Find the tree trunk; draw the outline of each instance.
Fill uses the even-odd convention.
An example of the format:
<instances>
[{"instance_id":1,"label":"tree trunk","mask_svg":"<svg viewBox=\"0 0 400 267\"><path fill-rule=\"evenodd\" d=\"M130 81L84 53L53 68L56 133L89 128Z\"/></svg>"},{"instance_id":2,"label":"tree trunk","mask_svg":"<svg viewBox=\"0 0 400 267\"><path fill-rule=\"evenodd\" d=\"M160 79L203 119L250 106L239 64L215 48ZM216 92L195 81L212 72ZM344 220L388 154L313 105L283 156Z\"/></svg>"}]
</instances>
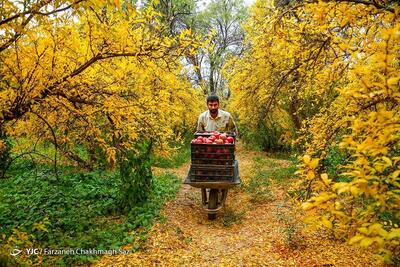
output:
<instances>
[{"instance_id":1,"label":"tree trunk","mask_svg":"<svg viewBox=\"0 0 400 267\"><path fill-rule=\"evenodd\" d=\"M289 110L290 116L294 126L295 126L296 130L300 130L301 126L301 121L297 113L298 111L297 107L298 105L298 100L295 96L291 101L289 106Z\"/></svg>"},{"instance_id":2,"label":"tree trunk","mask_svg":"<svg viewBox=\"0 0 400 267\"><path fill-rule=\"evenodd\" d=\"M212 68L210 70L209 85L210 90L209 91L211 95L217 93L215 92L214 77L214 70L213 66L209 66Z\"/></svg>"},{"instance_id":3,"label":"tree trunk","mask_svg":"<svg viewBox=\"0 0 400 267\"><path fill-rule=\"evenodd\" d=\"M3 125L1 123L0 128L0 179L4 178L7 170L8 169L11 158L10 156L11 144L8 142L7 137L3 129Z\"/></svg>"}]
</instances>

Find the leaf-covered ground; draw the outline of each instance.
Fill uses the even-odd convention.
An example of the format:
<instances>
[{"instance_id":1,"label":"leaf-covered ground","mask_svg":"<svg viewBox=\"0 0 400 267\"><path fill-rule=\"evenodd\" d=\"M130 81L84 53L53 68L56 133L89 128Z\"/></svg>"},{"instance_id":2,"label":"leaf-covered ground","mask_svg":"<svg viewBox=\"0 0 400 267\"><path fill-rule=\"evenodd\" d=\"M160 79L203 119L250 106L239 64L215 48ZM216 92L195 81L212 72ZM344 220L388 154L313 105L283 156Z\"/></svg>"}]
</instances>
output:
<instances>
[{"instance_id":1,"label":"leaf-covered ground","mask_svg":"<svg viewBox=\"0 0 400 267\"><path fill-rule=\"evenodd\" d=\"M249 151L239 147L237 154L240 166L240 172L243 186L234 189L229 191L225 210L219 214L215 221L209 221L200 206L201 198L199 189L183 184L175 200L168 203L161 214L166 218L155 223L150 231L146 240L139 251L126 255L103 256L95 266L152 266L156 265L167 266L379 266L380 264L374 261L370 253L334 240L320 230L310 230L303 227L301 210L290 202L287 198L287 183L283 183L272 180L267 186L268 194L261 199L257 198L248 190L250 182L260 167L255 162L263 163L259 159L266 159L268 163L267 168L275 169L284 168L291 164L287 161L269 158L267 153ZM155 169L156 172L172 172L184 179L188 169L188 164L176 169Z\"/></svg>"}]
</instances>

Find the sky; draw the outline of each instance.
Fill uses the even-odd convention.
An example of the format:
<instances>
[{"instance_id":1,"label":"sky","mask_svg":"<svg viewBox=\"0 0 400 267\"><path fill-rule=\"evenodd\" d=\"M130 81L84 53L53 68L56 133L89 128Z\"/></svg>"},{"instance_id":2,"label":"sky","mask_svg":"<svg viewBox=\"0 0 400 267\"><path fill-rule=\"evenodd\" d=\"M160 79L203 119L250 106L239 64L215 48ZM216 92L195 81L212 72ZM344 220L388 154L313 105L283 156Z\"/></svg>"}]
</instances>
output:
<instances>
[{"instance_id":1,"label":"sky","mask_svg":"<svg viewBox=\"0 0 400 267\"><path fill-rule=\"evenodd\" d=\"M249 6L250 5L254 3L256 1L254 0L245 0L245 2L244 0L245 4Z\"/></svg>"}]
</instances>

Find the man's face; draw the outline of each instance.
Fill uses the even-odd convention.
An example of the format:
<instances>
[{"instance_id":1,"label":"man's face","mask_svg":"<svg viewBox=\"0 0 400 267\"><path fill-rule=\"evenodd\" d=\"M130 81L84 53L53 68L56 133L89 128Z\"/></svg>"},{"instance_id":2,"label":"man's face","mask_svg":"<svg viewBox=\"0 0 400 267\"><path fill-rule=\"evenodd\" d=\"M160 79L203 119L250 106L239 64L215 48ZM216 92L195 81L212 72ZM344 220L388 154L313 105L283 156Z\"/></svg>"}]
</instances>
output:
<instances>
[{"instance_id":1,"label":"man's face","mask_svg":"<svg viewBox=\"0 0 400 267\"><path fill-rule=\"evenodd\" d=\"M219 104L220 103L215 101L213 102L208 102L207 105L209 110L212 115L214 115L218 113Z\"/></svg>"}]
</instances>

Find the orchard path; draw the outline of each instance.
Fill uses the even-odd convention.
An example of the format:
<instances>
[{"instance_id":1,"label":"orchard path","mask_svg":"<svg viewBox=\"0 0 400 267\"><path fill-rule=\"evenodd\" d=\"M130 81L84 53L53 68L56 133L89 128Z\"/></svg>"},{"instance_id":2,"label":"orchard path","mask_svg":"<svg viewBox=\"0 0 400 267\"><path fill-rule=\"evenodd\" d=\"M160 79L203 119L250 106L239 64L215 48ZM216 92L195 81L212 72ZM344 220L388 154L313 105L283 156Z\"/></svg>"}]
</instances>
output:
<instances>
[{"instance_id":1,"label":"orchard path","mask_svg":"<svg viewBox=\"0 0 400 267\"><path fill-rule=\"evenodd\" d=\"M209 222L206 214L202 213L200 206L201 198L199 189L183 184L177 195L176 199L167 203L162 212L166 220L156 222L148 234L148 238L138 252L124 255L103 256L94 266L379 266L368 253L331 239L319 231L303 229L301 222L302 212L288 201L284 186L277 184L271 184L270 188L272 195L271 199L263 203L256 203L251 201L251 196L241 187L229 191L225 211L217 215L217 219ZM246 183L254 173L253 158L258 157L268 157L267 153L244 150L239 144L237 155L239 161L242 183ZM184 179L189 165L185 165L175 169L155 169L155 172L171 172ZM276 166L288 166L288 162L284 160L271 159ZM229 226L223 226L230 218L239 218Z\"/></svg>"}]
</instances>

